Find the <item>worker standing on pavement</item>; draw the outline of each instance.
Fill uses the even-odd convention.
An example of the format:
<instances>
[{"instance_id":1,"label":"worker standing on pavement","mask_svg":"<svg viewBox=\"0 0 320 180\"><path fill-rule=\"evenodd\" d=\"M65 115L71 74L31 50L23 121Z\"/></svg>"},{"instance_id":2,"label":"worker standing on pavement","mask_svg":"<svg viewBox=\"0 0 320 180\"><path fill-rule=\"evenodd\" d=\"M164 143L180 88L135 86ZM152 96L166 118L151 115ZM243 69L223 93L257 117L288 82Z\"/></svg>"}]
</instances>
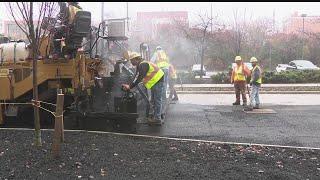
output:
<instances>
[{"instance_id":1,"label":"worker standing on pavement","mask_svg":"<svg viewBox=\"0 0 320 180\"><path fill-rule=\"evenodd\" d=\"M232 104L235 105L240 105L240 94L241 92L243 102L243 106L246 106L247 104L246 91L246 77L249 76L250 76L250 71L246 65L244 64L242 59L241 56L236 56L235 59L236 65L233 69L231 77L231 83L234 84L236 97L236 101Z\"/></svg>"},{"instance_id":2,"label":"worker standing on pavement","mask_svg":"<svg viewBox=\"0 0 320 180\"><path fill-rule=\"evenodd\" d=\"M156 50L151 59L151 62L155 63L164 73L164 85L162 93L162 103L163 107L167 106L166 105L166 95L168 83L169 77L169 59L167 55L164 50L163 50L161 46L157 46L156 49ZM164 119L165 113L165 109L164 107L161 114L162 119Z\"/></svg>"},{"instance_id":3,"label":"worker standing on pavement","mask_svg":"<svg viewBox=\"0 0 320 180\"><path fill-rule=\"evenodd\" d=\"M178 101L178 96L177 94L174 86L176 82L177 78L176 70L175 69L173 65L171 63L169 66L169 76L170 74L169 83L169 88L170 90L169 99L173 101ZM171 97L174 96L173 98Z\"/></svg>"},{"instance_id":4,"label":"worker standing on pavement","mask_svg":"<svg viewBox=\"0 0 320 180\"><path fill-rule=\"evenodd\" d=\"M151 93L153 98L154 118L148 120L150 124L160 124L161 126L162 120L161 122L162 100L162 94L164 78L164 73L158 66L151 62L145 61L144 61L139 53L135 52L129 52L126 58L130 60L132 64L132 65L137 67L135 77L133 81L129 84L122 84L122 86L125 90L129 90L133 88L137 85L142 81L145 86L147 89L151 89Z\"/></svg>"},{"instance_id":5,"label":"worker standing on pavement","mask_svg":"<svg viewBox=\"0 0 320 180\"><path fill-rule=\"evenodd\" d=\"M253 56L250 60L250 64L251 62L253 68L251 72L251 77L250 84L251 88L250 97L250 106L244 110L251 111L254 109L259 109L260 102L259 95L259 90L261 86L262 82L262 70L258 64L257 66L258 60L254 57Z\"/></svg>"}]
</instances>

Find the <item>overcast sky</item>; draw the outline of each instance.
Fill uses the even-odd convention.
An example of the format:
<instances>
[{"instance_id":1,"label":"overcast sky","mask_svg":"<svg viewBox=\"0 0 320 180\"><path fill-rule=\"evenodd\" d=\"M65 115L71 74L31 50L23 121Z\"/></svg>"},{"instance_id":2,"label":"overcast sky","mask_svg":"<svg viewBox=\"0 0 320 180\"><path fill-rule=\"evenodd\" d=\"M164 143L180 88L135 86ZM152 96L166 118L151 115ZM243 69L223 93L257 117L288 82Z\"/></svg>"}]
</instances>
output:
<instances>
[{"instance_id":1,"label":"overcast sky","mask_svg":"<svg viewBox=\"0 0 320 180\"><path fill-rule=\"evenodd\" d=\"M275 11L276 22L281 22L287 17L291 15L294 11L298 11L300 13L305 13L309 15L320 15L319 9L320 5L320 2L290 2L292 3L286 2L212 2L213 10L213 15L218 15L219 19L227 21L231 19L233 14L233 10L238 9L241 13L246 9L248 17L252 15L254 19L261 17L268 17L272 18L274 9ZM210 14L211 2L129 2L129 15L131 18L135 18L137 12L154 11L188 11L190 20L192 21L195 19L195 15L200 12ZM126 16L126 2L104 2L105 12L112 16L116 18ZM101 18L101 2L81 2L82 7L92 12L95 19L100 20Z\"/></svg>"},{"instance_id":2,"label":"overcast sky","mask_svg":"<svg viewBox=\"0 0 320 180\"><path fill-rule=\"evenodd\" d=\"M320 2L211 2L143 2L129 2L129 17L135 20L137 12L164 11L189 11L189 19L192 23L199 12L203 13L207 12L210 16L211 3L213 7L213 15L218 15L219 19L223 21L230 21L233 15L233 11L237 8L239 12L243 12L246 9L248 20L251 15L253 19L264 17L272 18L274 10L275 12L275 19L278 24L291 15L295 11L309 15L320 15L319 9L320 5ZM108 18L122 18L126 17L126 2L104 2L105 12L105 16ZM93 21L100 21L101 17L101 2L80 2L80 4L84 10L89 10L92 14ZM3 2L0 2L0 19L8 19L8 14Z\"/></svg>"}]
</instances>

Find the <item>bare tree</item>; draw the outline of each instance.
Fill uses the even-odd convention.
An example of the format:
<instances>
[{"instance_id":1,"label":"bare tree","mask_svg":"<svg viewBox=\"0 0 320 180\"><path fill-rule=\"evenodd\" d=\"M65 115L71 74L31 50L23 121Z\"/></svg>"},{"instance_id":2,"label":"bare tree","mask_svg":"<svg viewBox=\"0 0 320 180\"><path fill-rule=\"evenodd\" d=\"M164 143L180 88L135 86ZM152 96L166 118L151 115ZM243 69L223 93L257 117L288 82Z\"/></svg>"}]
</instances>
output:
<instances>
[{"instance_id":1,"label":"bare tree","mask_svg":"<svg viewBox=\"0 0 320 180\"><path fill-rule=\"evenodd\" d=\"M46 17L51 17L54 15L56 8L56 2L10 2L7 4L10 13L12 17L17 25L23 32L26 36L30 43L31 54L33 63L33 99L36 105L34 107L34 112L35 134L35 145L40 146L42 145L41 138L40 124L39 109L37 106L38 102L38 95L37 72L37 61L39 56L40 46L42 42L42 38L47 32L47 28L42 28L46 22Z\"/></svg>"},{"instance_id":2,"label":"bare tree","mask_svg":"<svg viewBox=\"0 0 320 180\"><path fill-rule=\"evenodd\" d=\"M208 28L210 28L212 24L212 20L215 19L210 17L205 13L204 15L200 13L198 13L199 21L200 22L191 28L184 26L178 24L180 23L176 22L177 26L185 35L187 39L191 40L195 45L196 46L201 58L201 71L200 78L202 78L203 74L203 67L204 57L207 46L208 40L207 36L208 32Z\"/></svg>"},{"instance_id":3,"label":"bare tree","mask_svg":"<svg viewBox=\"0 0 320 180\"><path fill-rule=\"evenodd\" d=\"M245 27L246 27L245 23L246 9L244 11L243 19L239 19L242 17L239 14L238 9L234 9L236 10L233 10L233 22L234 20L232 27L233 31L234 31L233 35L234 43L234 54L235 56L239 55L242 50L242 44L244 43L245 37Z\"/></svg>"}]
</instances>

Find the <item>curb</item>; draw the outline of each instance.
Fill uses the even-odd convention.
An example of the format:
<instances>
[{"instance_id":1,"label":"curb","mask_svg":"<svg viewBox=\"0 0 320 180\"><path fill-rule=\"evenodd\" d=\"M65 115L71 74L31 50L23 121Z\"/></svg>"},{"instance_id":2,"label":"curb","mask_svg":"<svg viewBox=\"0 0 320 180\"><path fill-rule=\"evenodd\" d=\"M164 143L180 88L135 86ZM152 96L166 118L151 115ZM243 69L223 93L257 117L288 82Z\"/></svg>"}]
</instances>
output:
<instances>
[{"instance_id":1,"label":"curb","mask_svg":"<svg viewBox=\"0 0 320 180\"><path fill-rule=\"evenodd\" d=\"M263 94L320 94L320 91L261 91L258 93ZM178 94L233 94L236 92L232 91L177 91Z\"/></svg>"}]
</instances>

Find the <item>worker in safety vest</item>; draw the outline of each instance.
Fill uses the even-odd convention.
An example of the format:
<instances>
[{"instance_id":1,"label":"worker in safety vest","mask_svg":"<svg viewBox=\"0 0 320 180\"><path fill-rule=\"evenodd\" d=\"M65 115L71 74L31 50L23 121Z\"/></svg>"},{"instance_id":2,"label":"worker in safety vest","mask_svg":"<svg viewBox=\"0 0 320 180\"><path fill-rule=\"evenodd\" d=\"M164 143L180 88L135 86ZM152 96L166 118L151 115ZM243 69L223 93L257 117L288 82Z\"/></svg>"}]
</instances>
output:
<instances>
[{"instance_id":1,"label":"worker in safety vest","mask_svg":"<svg viewBox=\"0 0 320 180\"><path fill-rule=\"evenodd\" d=\"M252 68L251 73L251 77L250 84L251 88L250 97L250 106L245 109L245 110L250 111L254 109L259 109L260 102L259 95L259 90L261 86L262 82L262 70L258 64L257 66L258 60L254 57L253 56L250 60L250 63L252 63L253 70Z\"/></svg>"},{"instance_id":2,"label":"worker in safety vest","mask_svg":"<svg viewBox=\"0 0 320 180\"><path fill-rule=\"evenodd\" d=\"M75 16L78 11L82 11L82 9L79 5L78 2L68 2L68 22L69 24L73 24Z\"/></svg>"},{"instance_id":3,"label":"worker in safety vest","mask_svg":"<svg viewBox=\"0 0 320 180\"><path fill-rule=\"evenodd\" d=\"M157 46L156 49L156 50L151 59L151 62L155 63L164 73L164 89L162 93L162 99L163 107L167 106L166 105L166 95L168 83L169 77L169 59L167 55L164 50L163 50L161 46ZM165 108L163 108L161 116L162 116L163 119L165 115Z\"/></svg>"},{"instance_id":4,"label":"worker in safety vest","mask_svg":"<svg viewBox=\"0 0 320 180\"><path fill-rule=\"evenodd\" d=\"M169 98L170 99L173 101L178 101L178 96L174 87L175 84L177 80L177 76L176 71L173 65L171 63L169 66L169 76L170 74L169 83L169 87L170 91ZM171 97L174 96L174 98Z\"/></svg>"},{"instance_id":5,"label":"worker in safety vest","mask_svg":"<svg viewBox=\"0 0 320 180\"><path fill-rule=\"evenodd\" d=\"M160 124L161 126L162 120L161 122L162 100L162 94L164 78L164 73L156 64L146 61L144 61L139 53L135 52L128 52L128 54L125 54L125 58L130 60L132 64L132 65L137 67L135 77L133 81L129 84L122 84L122 86L125 90L129 90L133 88L142 81L146 88L151 90L151 92L153 99L154 116L153 119L149 119L149 123L154 124Z\"/></svg>"},{"instance_id":6,"label":"worker in safety vest","mask_svg":"<svg viewBox=\"0 0 320 180\"><path fill-rule=\"evenodd\" d=\"M65 2L58 2L58 3L60 10L59 15L58 13L58 18L63 26L57 28L54 33L54 38L55 40L53 41L54 47L54 56L58 58L63 56L62 51L62 50L64 46L66 46L65 42L66 34L66 29L72 27L70 26L74 23L74 19L77 12L82 10L82 9L78 4L78 2L66 2L68 3L68 7L67 7Z\"/></svg>"},{"instance_id":7,"label":"worker in safety vest","mask_svg":"<svg viewBox=\"0 0 320 180\"><path fill-rule=\"evenodd\" d=\"M236 56L235 59L236 65L233 69L231 77L231 83L234 84L236 97L236 101L232 104L235 105L240 105L240 93L242 94L243 106L246 106L247 104L246 91L246 77L250 76L250 71L247 66L243 63L241 56Z\"/></svg>"}]
</instances>

